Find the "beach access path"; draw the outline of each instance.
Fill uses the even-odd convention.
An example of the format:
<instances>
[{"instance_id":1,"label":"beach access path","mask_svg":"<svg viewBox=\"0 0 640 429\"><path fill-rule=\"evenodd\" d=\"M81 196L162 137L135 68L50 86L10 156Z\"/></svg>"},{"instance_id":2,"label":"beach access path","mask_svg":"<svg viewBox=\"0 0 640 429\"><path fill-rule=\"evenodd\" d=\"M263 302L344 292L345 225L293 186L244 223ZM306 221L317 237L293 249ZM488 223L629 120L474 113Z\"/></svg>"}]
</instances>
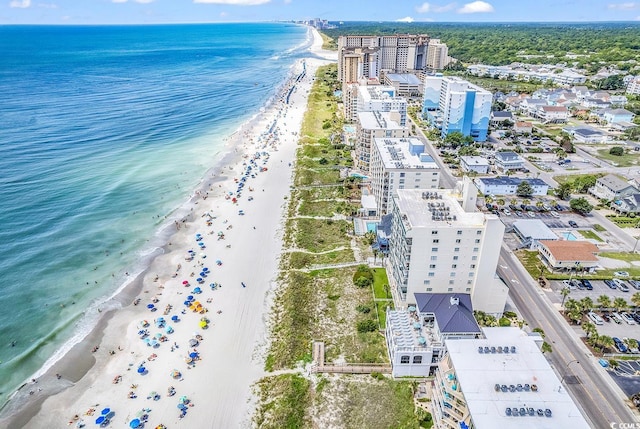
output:
<instances>
[{"instance_id":1,"label":"beach access path","mask_svg":"<svg viewBox=\"0 0 640 429\"><path fill-rule=\"evenodd\" d=\"M216 176L203 179L210 186L194 193L190 214L182 221L178 221L166 253L155 259L142 281L139 303L116 311L105 326L93 353L75 357L80 367L95 358L95 364L68 388L53 396L38 399L36 394L32 405L0 421L0 427L54 428L94 426L103 408L110 408L105 416L110 422L107 427L129 427L137 419L147 419L146 428L163 424L170 428L227 428L250 427L253 410L252 384L265 375L264 362L268 345L268 318L278 273L278 258L282 248L283 221L292 178L292 169L299 132L316 69L334 54L321 51L322 39L313 29L313 58L305 59L307 74L296 85L287 105L282 98L290 88L284 88L278 101L268 108L254 121L240 129L228 143L232 161ZM289 85L293 84L303 65L299 60ZM247 180L239 198L234 204L242 177ZM184 305L190 294L193 306ZM62 379L73 378L61 372ZM202 293L193 292L198 285ZM147 307L153 303L156 312ZM176 394L169 395L172 386Z\"/></svg>"}]
</instances>

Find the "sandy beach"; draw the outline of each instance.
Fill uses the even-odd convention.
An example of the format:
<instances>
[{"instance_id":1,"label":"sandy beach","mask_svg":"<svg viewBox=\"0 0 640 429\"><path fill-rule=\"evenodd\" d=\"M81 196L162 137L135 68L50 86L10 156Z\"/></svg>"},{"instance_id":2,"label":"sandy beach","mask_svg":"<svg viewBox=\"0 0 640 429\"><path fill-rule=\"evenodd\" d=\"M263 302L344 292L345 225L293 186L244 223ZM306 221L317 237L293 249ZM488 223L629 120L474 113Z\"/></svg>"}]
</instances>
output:
<instances>
[{"instance_id":1,"label":"sandy beach","mask_svg":"<svg viewBox=\"0 0 640 429\"><path fill-rule=\"evenodd\" d=\"M335 59L335 53L321 51L322 39L316 30L312 30L314 40L310 57L296 62L292 76L272 104L228 139L228 155L215 172L210 172L192 196L182 218L170 222L172 234L163 254L155 259L149 268L113 300L124 308L108 312L95 330L43 376L25 385L3 411L0 428L95 427L104 419L103 427L137 427L138 422L149 429L164 425L168 428L227 428L250 427L253 410L251 385L264 375L264 361L268 345L267 324L273 293L277 287L278 261L282 246L283 218L292 181L292 165L308 95L317 67Z\"/></svg>"}]
</instances>

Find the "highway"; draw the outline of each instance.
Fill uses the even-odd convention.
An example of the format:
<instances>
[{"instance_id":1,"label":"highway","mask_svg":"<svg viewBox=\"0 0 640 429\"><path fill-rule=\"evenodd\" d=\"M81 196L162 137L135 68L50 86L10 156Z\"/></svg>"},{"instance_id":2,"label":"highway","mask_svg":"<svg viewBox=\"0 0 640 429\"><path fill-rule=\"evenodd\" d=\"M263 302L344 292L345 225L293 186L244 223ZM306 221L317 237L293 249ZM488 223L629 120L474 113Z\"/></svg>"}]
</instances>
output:
<instances>
[{"instance_id":1,"label":"highway","mask_svg":"<svg viewBox=\"0 0 640 429\"><path fill-rule=\"evenodd\" d=\"M503 244L497 271L501 278L509 285L511 298L522 316L532 329L538 327L544 331L546 340L552 347L552 352L546 356L562 380L564 376L564 386L555 386L554 389L567 389L593 428L610 428L612 423L628 423L640 421L625 403L625 396L599 365L588 349L569 327L567 323L553 306L543 290L533 280L507 246Z\"/></svg>"}]
</instances>

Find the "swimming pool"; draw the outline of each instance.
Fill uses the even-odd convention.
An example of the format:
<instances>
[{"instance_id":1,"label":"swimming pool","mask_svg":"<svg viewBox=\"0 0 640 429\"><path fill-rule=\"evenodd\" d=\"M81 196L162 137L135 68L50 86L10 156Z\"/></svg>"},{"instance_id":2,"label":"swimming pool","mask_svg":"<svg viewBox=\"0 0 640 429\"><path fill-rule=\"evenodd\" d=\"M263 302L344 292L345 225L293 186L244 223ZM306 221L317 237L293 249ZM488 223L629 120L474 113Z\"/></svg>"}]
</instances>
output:
<instances>
[{"instance_id":1,"label":"swimming pool","mask_svg":"<svg viewBox=\"0 0 640 429\"><path fill-rule=\"evenodd\" d=\"M369 232L377 232L377 222L367 222L366 224L368 233Z\"/></svg>"},{"instance_id":2,"label":"swimming pool","mask_svg":"<svg viewBox=\"0 0 640 429\"><path fill-rule=\"evenodd\" d=\"M570 241L576 241L577 239L577 237L571 232L565 232L561 234L564 238L565 240Z\"/></svg>"},{"instance_id":3,"label":"swimming pool","mask_svg":"<svg viewBox=\"0 0 640 429\"><path fill-rule=\"evenodd\" d=\"M355 133L356 131L356 127L353 125L344 125L343 128L345 132L351 133Z\"/></svg>"}]
</instances>

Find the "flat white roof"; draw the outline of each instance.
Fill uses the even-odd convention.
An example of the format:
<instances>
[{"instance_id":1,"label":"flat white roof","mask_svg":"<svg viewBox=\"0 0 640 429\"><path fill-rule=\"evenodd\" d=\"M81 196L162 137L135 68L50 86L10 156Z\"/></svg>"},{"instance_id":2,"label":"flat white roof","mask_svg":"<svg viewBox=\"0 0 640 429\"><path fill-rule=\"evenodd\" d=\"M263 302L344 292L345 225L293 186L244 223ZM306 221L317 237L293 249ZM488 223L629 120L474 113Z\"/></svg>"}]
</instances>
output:
<instances>
[{"instance_id":1,"label":"flat white roof","mask_svg":"<svg viewBox=\"0 0 640 429\"><path fill-rule=\"evenodd\" d=\"M517 327L482 328L486 339L466 339L446 340L446 345L457 377L458 383L467 403L475 429L516 428L547 429L558 428L585 429L589 426L570 396L531 337ZM536 412L535 416L510 416L506 414L506 408L533 408ZM515 347L515 353L479 353L479 347ZM495 384L510 386L536 385L537 390L496 391ZM551 410L551 417L537 416L537 409Z\"/></svg>"},{"instance_id":2,"label":"flat white roof","mask_svg":"<svg viewBox=\"0 0 640 429\"><path fill-rule=\"evenodd\" d=\"M390 112L373 111L367 111L363 112L358 112L358 119L362 128L365 129L387 129L392 130L405 128L400 125L395 120L391 119L391 115Z\"/></svg>"},{"instance_id":3,"label":"flat white roof","mask_svg":"<svg viewBox=\"0 0 640 429\"><path fill-rule=\"evenodd\" d=\"M431 189L427 190L413 189L397 189L395 199L404 221L409 223L412 228L428 227L430 228L435 227L442 228L448 225L453 228L460 226L476 227L483 228L485 218L496 217L493 215L486 215L480 212L465 212L456 198L462 198L461 195L454 194L455 190L441 190ZM446 215L444 219L439 215L442 213ZM434 215L440 217L440 219L433 219ZM428 197L438 195L437 199ZM447 212L446 207L449 208Z\"/></svg>"},{"instance_id":4,"label":"flat white roof","mask_svg":"<svg viewBox=\"0 0 640 429\"><path fill-rule=\"evenodd\" d=\"M363 208L370 210L377 210L377 208L376 199L374 195L368 194L370 195L364 195L364 193L361 197L361 204Z\"/></svg>"},{"instance_id":5,"label":"flat white roof","mask_svg":"<svg viewBox=\"0 0 640 429\"><path fill-rule=\"evenodd\" d=\"M459 158L467 165L482 166L488 166L490 165L489 160L485 158L480 156L463 156Z\"/></svg>"},{"instance_id":6,"label":"flat white roof","mask_svg":"<svg viewBox=\"0 0 640 429\"><path fill-rule=\"evenodd\" d=\"M558 236L540 219L524 219L522 220L518 220L513 223L513 227L518 230L522 237L531 238L535 240L557 240Z\"/></svg>"},{"instance_id":7,"label":"flat white roof","mask_svg":"<svg viewBox=\"0 0 640 429\"><path fill-rule=\"evenodd\" d=\"M439 170L439 167L435 161L430 155L421 153L417 155L410 152L410 145L420 146L424 149L424 143L415 138L374 138L374 144L384 164L385 169L426 169Z\"/></svg>"}]
</instances>

